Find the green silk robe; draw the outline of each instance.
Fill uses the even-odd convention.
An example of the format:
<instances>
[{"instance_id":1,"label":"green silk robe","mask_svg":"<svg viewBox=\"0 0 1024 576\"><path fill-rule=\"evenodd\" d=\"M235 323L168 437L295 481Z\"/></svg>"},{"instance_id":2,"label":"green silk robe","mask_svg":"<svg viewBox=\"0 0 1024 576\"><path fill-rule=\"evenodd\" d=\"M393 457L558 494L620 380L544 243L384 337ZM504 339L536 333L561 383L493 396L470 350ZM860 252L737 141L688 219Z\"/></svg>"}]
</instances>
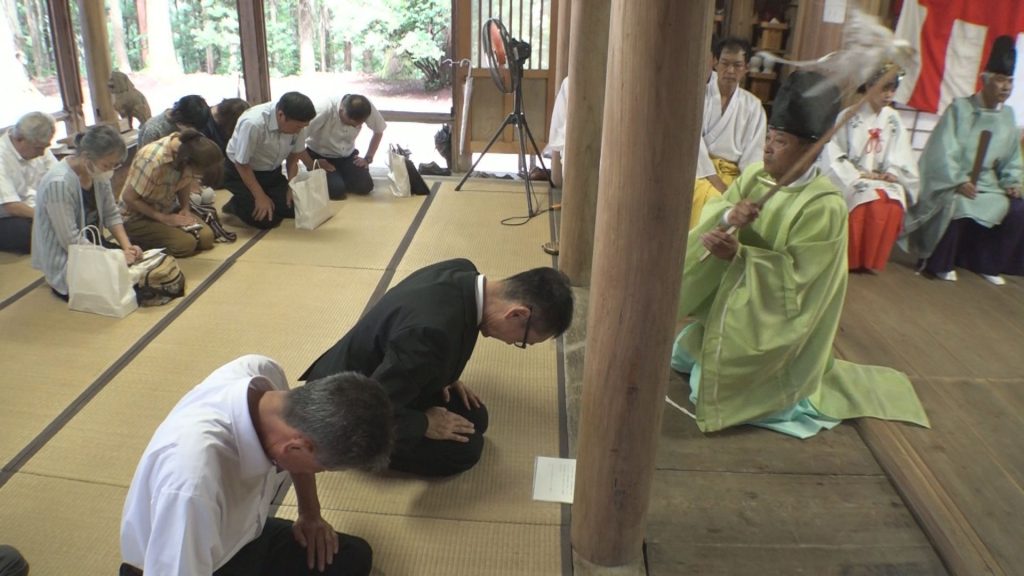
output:
<instances>
[{"instance_id":1,"label":"green silk robe","mask_svg":"<svg viewBox=\"0 0 1024 576\"><path fill-rule=\"evenodd\" d=\"M729 262L713 257L704 262L698 261L704 250L699 236L717 225L725 212L741 199L758 200L770 189L770 180L761 163L750 165L720 198L712 199L704 208L700 224L690 232L680 299L680 315L694 317L700 328L686 331L678 344L701 365L696 417L701 431L710 432L752 421L793 406L806 398L821 415L842 419L866 416L907 421L927 426L928 420L907 376L890 368L859 365L834 359L832 351L847 288L847 208L842 195L824 175L779 191L764 207L756 221L739 232L740 248L736 258Z\"/></svg>"},{"instance_id":2,"label":"green silk robe","mask_svg":"<svg viewBox=\"0 0 1024 576\"><path fill-rule=\"evenodd\" d=\"M1012 108L1004 106L997 110L983 108L979 103L979 95L957 98L945 110L930 137L919 161L921 176L920 196L918 202L909 208L905 220L904 239L900 246L918 257L927 258L932 254L953 219L969 218L988 228L999 225L1008 212L1009 200L1005 188L1020 186L1023 167L1018 130ZM981 132L987 130L993 133L976 186L979 195L973 200L954 192L959 185L969 181L977 152Z\"/></svg>"}]
</instances>

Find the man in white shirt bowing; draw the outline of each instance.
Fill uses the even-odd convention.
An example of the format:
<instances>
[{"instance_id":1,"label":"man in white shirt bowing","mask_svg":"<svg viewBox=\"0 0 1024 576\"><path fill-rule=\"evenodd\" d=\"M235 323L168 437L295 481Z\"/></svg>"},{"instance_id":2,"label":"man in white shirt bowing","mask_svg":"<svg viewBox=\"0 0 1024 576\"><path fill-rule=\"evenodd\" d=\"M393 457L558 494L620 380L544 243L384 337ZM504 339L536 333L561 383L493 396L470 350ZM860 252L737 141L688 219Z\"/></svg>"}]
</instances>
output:
<instances>
[{"instance_id":1,"label":"man in white shirt bowing","mask_svg":"<svg viewBox=\"0 0 1024 576\"><path fill-rule=\"evenodd\" d=\"M358 94L349 94L342 97L334 97L318 104L316 115L308 127L305 153L302 158L308 169L312 169L314 160L321 159L320 166L327 172L328 192L331 199L343 200L349 192L361 195L369 194L373 188L373 182L369 172L369 166L373 161L387 125L380 113L366 97ZM374 132L365 155L361 157L355 146L355 141L365 123Z\"/></svg>"},{"instance_id":2,"label":"man in white shirt bowing","mask_svg":"<svg viewBox=\"0 0 1024 576\"><path fill-rule=\"evenodd\" d=\"M392 405L378 382L350 371L319 379L290 391L282 367L267 357L249 354L220 367L182 398L155 432L135 472L124 507L121 528L122 576L264 576L323 574L334 576L368 576L372 566L371 546L358 537L338 533L321 517L314 474L321 471L354 468L377 468L385 465L393 442ZM272 501L288 472L297 494L298 517L295 522L268 517Z\"/></svg>"},{"instance_id":3,"label":"man in white shirt bowing","mask_svg":"<svg viewBox=\"0 0 1024 576\"><path fill-rule=\"evenodd\" d=\"M700 220L701 210L708 199L722 195L732 181L747 167L762 160L767 127L766 115L761 100L741 87L748 70L751 53L750 44L742 39L730 37L717 42L712 48L714 59L713 71L706 86L701 145L698 157L697 181L694 190L690 226L691 230Z\"/></svg>"},{"instance_id":4,"label":"man in white shirt bowing","mask_svg":"<svg viewBox=\"0 0 1024 576\"><path fill-rule=\"evenodd\" d=\"M54 120L47 114L39 112L30 112L19 119L13 128L5 134L0 134L0 250L26 254L30 251L32 226L35 206L36 187L42 178L58 161L48 149L55 132Z\"/></svg>"}]
</instances>

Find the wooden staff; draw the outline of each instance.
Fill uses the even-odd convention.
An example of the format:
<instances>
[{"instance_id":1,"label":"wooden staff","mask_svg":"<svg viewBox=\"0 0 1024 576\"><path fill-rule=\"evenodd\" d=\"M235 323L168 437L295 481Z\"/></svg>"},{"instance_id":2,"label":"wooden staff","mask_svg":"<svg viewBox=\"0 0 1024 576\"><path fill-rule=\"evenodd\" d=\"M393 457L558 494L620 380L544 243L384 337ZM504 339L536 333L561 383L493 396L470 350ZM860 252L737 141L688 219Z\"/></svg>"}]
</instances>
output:
<instances>
[{"instance_id":1,"label":"wooden staff","mask_svg":"<svg viewBox=\"0 0 1024 576\"><path fill-rule=\"evenodd\" d=\"M992 132L988 130L984 130L980 132L978 146L972 169L970 176L970 184L976 185L983 167L984 161L992 136Z\"/></svg>"},{"instance_id":2,"label":"wooden staff","mask_svg":"<svg viewBox=\"0 0 1024 576\"><path fill-rule=\"evenodd\" d=\"M873 96L879 93L898 76L900 69L894 66L875 82L854 105L850 107L837 123L832 127L807 150L768 191L761 199L753 204L760 210L784 185L797 179L820 154L824 147L839 129L848 122L867 100L869 96ZM725 231L729 234L733 234L738 230L735 226L719 224L718 228ZM706 249L700 258L700 262L707 260L712 254Z\"/></svg>"}]
</instances>

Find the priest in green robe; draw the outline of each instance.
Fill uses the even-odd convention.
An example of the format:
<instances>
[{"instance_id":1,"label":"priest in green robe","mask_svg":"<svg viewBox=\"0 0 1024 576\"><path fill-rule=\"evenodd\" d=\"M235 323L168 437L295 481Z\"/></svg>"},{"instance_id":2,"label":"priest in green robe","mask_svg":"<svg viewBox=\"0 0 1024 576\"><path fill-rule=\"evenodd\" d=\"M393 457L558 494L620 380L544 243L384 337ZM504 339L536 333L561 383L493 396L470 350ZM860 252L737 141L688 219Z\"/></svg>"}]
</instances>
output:
<instances>
[{"instance_id":1,"label":"priest in green robe","mask_svg":"<svg viewBox=\"0 0 1024 576\"><path fill-rule=\"evenodd\" d=\"M920 158L921 190L918 203L910 208L905 219L905 238L900 245L921 258L920 267L935 277L947 281L957 281L956 267L974 271L991 284L1005 285L1003 274L1024 275L1024 201L1021 197L1022 164L1020 136L1012 109L1004 103L1011 94L1016 57L1013 37L1001 36L995 40L982 77L982 89L972 96L954 99L942 115ZM985 130L992 135L983 157L978 159L980 136ZM972 173L977 161L980 171L972 181Z\"/></svg>"},{"instance_id":2,"label":"priest in green robe","mask_svg":"<svg viewBox=\"0 0 1024 576\"><path fill-rule=\"evenodd\" d=\"M690 232L680 299L680 314L694 320L678 336L673 352L672 367L690 373L691 399L695 404L697 424L703 432L713 432L746 422L805 439L848 418L871 417L900 420L928 426L927 418L907 376L893 369L858 365L833 358L832 350L847 287L847 208L842 193L811 163L760 208L756 204L834 123L840 104L840 91L817 72L797 71L780 88L770 117L763 162L747 167L722 196L704 206L699 225ZM727 234L719 225L733 225L739 230L738 236ZM702 263L700 256L707 249L713 257Z\"/></svg>"}]
</instances>

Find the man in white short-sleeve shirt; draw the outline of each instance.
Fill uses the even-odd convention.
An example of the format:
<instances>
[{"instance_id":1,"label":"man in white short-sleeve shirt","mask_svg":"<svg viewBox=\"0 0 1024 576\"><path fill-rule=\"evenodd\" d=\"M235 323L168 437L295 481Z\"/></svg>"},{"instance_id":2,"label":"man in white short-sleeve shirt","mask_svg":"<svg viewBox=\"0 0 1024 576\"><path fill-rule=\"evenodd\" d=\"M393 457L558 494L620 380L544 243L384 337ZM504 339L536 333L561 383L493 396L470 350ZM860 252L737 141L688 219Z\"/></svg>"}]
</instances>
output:
<instances>
[{"instance_id":1,"label":"man in white short-sleeve shirt","mask_svg":"<svg viewBox=\"0 0 1024 576\"><path fill-rule=\"evenodd\" d=\"M349 94L342 97L333 97L318 105L316 117L311 121L307 130L305 163L311 170L314 160L321 159L321 165L327 173L329 195L333 199L344 199L347 192L364 195L372 191L373 183L369 170L387 125L382 116L370 101L363 95ZM373 132L366 155L362 158L355 146L355 141L365 123Z\"/></svg>"},{"instance_id":2,"label":"man in white short-sleeve shirt","mask_svg":"<svg viewBox=\"0 0 1024 576\"><path fill-rule=\"evenodd\" d=\"M372 567L372 550L362 538L337 533L321 516L314 473L344 468L375 468L385 465L393 441L392 405L378 382L352 372L320 379L290 391L282 367L267 357L249 354L220 367L180 400L155 432L138 465L125 502L121 526L122 576L235 576L327 574L337 576L366 576ZM272 501L288 472L298 500L298 517L295 522L268 517Z\"/></svg>"},{"instance_id":3,"label":"man in white short-sleeve shirt","mask_svg":"<svg viewBox=\"0 0 1024 576\"><path fill-rule=\"evenodd\" d=\"M259 228L273 228L280 224L282 219L295 217L289 181L297 174L299 156L305 149L306 127L317 113L309 97L297 92L287 92L275 103L264 103L248 109L240 116L226 148L225 179L223 186L232 193L232 199L222 208L226 213L234 215L247 224ZM281 164L286 163L287 177L282 173Z\"/></svg>"},{"instance_id":4,"label":"man in white short-sleeve shirt","mask_svg":"<svg viewBox=\"0 0 1024 576\"><path fill-rule=\"evenodd\" d=\"M31 231L35 207L36 185L53 165L57 162L52 153L48 150L55 132L54 120L49 115L39 112L32 112L20 118L13 128L5 134L0 135L0 250L25 254L31 250Z\"/></svg>"}]
</instances>

